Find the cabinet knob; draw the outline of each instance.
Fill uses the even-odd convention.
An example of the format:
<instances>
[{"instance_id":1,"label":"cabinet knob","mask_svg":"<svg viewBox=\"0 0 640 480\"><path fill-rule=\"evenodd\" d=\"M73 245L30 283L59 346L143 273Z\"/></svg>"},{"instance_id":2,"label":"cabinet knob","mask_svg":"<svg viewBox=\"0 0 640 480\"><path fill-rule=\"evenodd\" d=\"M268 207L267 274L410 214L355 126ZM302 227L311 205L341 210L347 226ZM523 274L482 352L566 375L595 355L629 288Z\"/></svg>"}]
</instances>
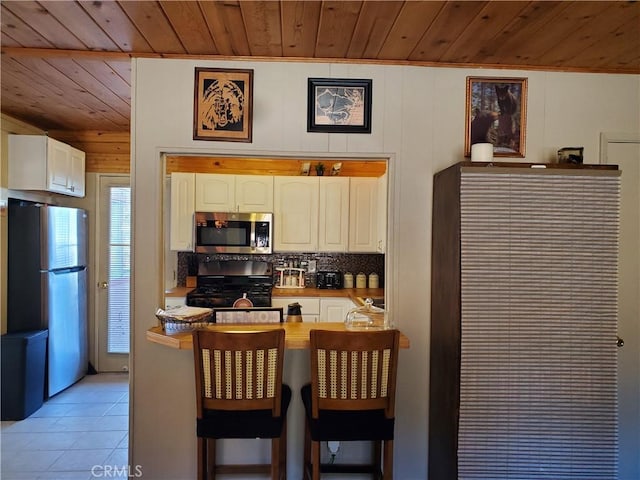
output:
<instances>
[{"instance_id":1,"label":"cabinet knob","mask_svg":"<svg viewBox=\"0 0 640 480\"><path fill-rule=\"evenodd\" d=\"M617 339L617 347L621 348L622 347L624 346L624 342L623 338L622 338L618 336Z\"/></svg>"}]
</instances>

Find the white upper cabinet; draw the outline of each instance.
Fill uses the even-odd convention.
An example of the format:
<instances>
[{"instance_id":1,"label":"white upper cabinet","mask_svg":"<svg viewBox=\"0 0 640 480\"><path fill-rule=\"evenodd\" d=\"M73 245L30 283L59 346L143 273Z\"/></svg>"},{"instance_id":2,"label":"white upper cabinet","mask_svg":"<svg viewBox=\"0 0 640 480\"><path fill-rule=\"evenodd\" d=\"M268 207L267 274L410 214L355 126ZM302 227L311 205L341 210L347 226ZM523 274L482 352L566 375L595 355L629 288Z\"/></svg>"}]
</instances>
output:
<instances>
[{"instance_id":1,"label":"white upper cabinet","mask_svg":"<svg viewBox=\"0 0 640 480\"><path fill-rule=\"evenodd\" d=\"M319 177L319 225L318 250L330 252L346 252L348 248L349 212L349 177Z\"/></svg>"},{"instance_id":2,"label":"white upper cabinet","mask_svg":"<svg viewBox=\"0 0 640 480\"><path fill-rule=\"evenodd\" d=\"M268 213L273 212L274 206L274 185L272 176L248 175L237 175L235 178L235 188L237 211L251 213L251 212L262 213L266 212Z\"/></svg>"},{"instance_id":3,"label":"white upper cabinet","mask_svg":"<svg viewBox=\"0 0 640 480\"><path fill-rule=\"evenodd\" d=\"M273 212L273 177L269 176L249 175L202 174L196 174L195 205L196 211L217 212Z\"/></svg>"},{"instance_id":4,"label":"white upper cabinet","mask_svg":"<svg viewBox=\"0 0 640 480\"><path fill-rule=\"evenodd\" d=\"M31 190L46 191L79 197L85 197L85 153L69 145L43 135L9 135L9 143L8 188L20 190Z\"/></svg>"},{"instance_id":5,"label":"white upper cabinet","mask_svg":"<svg viewBox=\"0 0 640 480\"><path fill-rule=\"evenodd\" d=\"M171 189L170 194L171 198L170 225L170 250L183 251L194 251L194 227L193 220L195 209L194 195L195 189L195 173L177 173L175 172L171 174Z\"/></svg>"},{"instance_id":6,"label":"white upper cabinet","mask_svg":"<svg viewBox=\"0 0 640 480\"><path fill-rule=\"evenodd\" d=\"M386 246L386 180L384 176L379 178L371 177L351 177L350 182L349 238L349 252L384 253Z\"/></svg>"},{"instance_id":7,"label":"white upper cabinet","mask_svg":"<svg viewBox=\"0 0 640 480\"><path fill-rule=\"evenodd\" d=\"M281 252L312 252L318 250L318 231L319 177L275 176L274 181L274 250Z\"/></svg>"},{"instance_id":8,"label":"white upper cabinet","mask_svg":"<svg viewBox=\"0 0 640 480\"><path fill-rule=\"evenodd\" d=\"M195 188L195 210L209 212L227 212L236 211L235 206L235 176L222 174L197 174Z\"/></svg>"}]
</instances>

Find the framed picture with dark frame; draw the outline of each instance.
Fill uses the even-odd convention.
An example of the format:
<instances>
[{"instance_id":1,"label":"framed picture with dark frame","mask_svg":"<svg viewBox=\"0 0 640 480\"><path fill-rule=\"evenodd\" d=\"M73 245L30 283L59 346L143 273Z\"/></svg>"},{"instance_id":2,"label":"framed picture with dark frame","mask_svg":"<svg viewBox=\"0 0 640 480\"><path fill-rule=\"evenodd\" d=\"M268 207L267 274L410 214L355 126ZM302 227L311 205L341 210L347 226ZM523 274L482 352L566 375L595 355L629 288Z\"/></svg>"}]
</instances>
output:
<instances>
[{"instance_id":1,"label":"framed picture with dark frame","mask_svg":"<svg viewBox=\"0 0 640 480\"><path fill-rule=\"evenodd\" d=\"M527 78L499 78L467 77L466 94L465 133L465 156L471 156L471 145L478 143L493 143L494 157L525 157Z\"/></svg>"},{"instance_id":2,"label":"framed picture with dark frame","mask_svg":"<svg viewBox=\"0 0 640 480\"><path fill-rule=\"evenodd\" d=\"M193 140L252 142L253 76L253 70L207 68L195 67L194 127Z\"/></svg>"},{"instance_id":3,"label":"framed picture with dark frame","mask_svg":"<svg viewBox=\"0 0 640 480\"><path fill-rule=\"evenodd\" d=\"M321 78L308 78L308 108L307 131L312 132L347 133L371 133L372 79L343 79Z\"/></svg>"}]
</instances>

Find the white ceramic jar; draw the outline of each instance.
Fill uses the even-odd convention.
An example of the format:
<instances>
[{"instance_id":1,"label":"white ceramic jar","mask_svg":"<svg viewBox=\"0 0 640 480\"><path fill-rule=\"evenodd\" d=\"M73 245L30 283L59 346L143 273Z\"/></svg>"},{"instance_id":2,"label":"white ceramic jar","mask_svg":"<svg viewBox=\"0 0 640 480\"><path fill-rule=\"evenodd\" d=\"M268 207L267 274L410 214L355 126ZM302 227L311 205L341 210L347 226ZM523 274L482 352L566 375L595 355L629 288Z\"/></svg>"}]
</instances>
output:
<instances>
[{"instance_id":1,"label":"white ceramic jar","mask_svg":"<svg viewBox=\"0 0 640 480\"><path fill-rule=\"evenodd\" d=\"M354 288L354 278L352 273L348 272L346 272L343 277L343 288Z\"/></svg>"},{"instance_id":2,"label":"white ceramic jar","mask_svg":"<svg viewBox=\"0 0 640 480\"><path fill-rule=\"evenodd\" d=\"M356 288L367 288L367 276L362 272L361 272L357 274L356 279Z\"/></svg>"},{"instance_id":3,"label":"white ceramic jar","mask_svg":"<svg viewBox=\"0 0 640 480\"><path fill-rule=\"evenodd\" d=\"M377 273L374 272L369 275L368 286L370 288L379 288L379 277Z\"/></svg>"}]
</instances>

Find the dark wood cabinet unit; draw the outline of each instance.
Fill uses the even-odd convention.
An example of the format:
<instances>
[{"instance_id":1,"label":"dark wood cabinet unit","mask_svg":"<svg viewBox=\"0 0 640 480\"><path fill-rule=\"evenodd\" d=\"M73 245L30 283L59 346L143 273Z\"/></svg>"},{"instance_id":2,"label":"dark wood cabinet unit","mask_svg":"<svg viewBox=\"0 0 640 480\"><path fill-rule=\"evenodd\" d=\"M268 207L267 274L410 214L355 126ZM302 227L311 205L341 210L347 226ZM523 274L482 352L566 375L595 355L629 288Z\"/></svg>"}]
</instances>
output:
<instances>
[{"instance_id":1,"label":"dark wood cabinet unit","mask_svg":"<svg viewBox=\"0 0 640 480\"><path fill-rule=\"evenodd\" d=\"M433 205L431 341L429 428L429 480L475 479L584 479L615 478L617 466L617 394L616 375L617 283L620 171L614 166L573 166L462 162L437 173L434 178Z\"/></svg>"}]
</instances>

